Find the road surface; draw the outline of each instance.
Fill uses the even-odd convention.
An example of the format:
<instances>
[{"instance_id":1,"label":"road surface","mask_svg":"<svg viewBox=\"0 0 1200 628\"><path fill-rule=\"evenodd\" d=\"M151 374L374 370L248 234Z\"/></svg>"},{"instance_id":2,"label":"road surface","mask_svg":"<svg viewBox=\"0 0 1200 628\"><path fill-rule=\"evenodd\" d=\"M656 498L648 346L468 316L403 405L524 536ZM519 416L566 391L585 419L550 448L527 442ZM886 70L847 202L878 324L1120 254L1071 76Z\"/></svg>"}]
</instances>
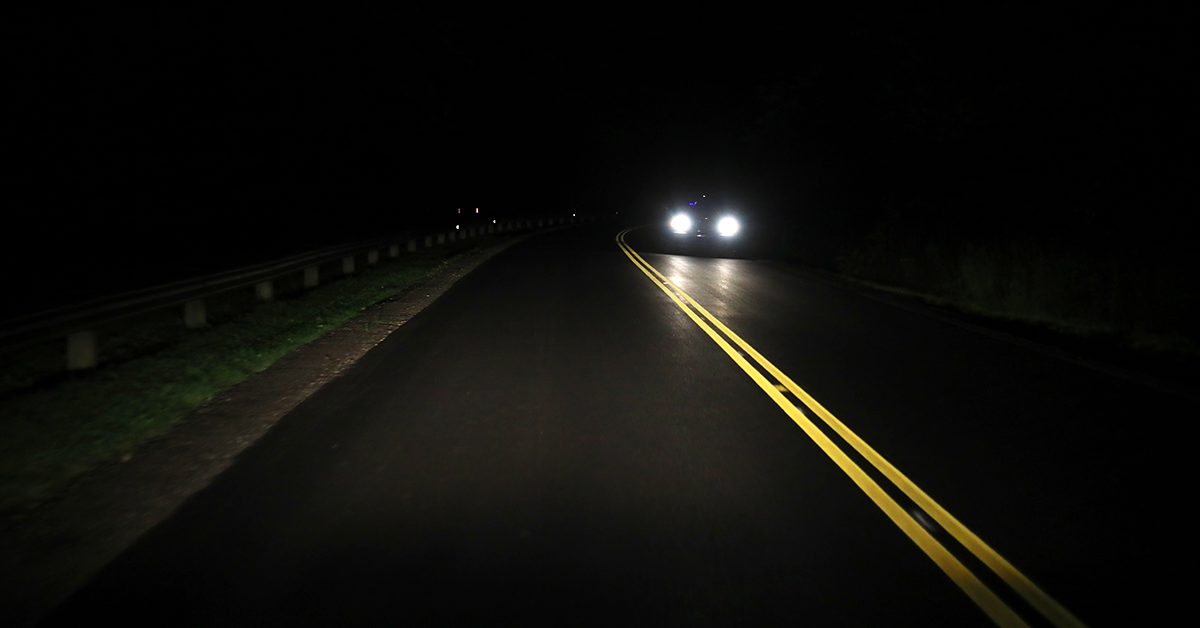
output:
<instances>
[{"instance_id":1,"label":"road surface","mask_svg":"<svg viewBox=\"0 0 1200 628\"><path fill-rule=\"evenodd\" d=\"M198 626L327 625L797 625L830 626L1150 625L1182 605L1172 567L1191 551L1180 539L1182 427L1196 417L1197 404L756 261L640 253L637 230L619 244L613 227L585 226L548 233L513 247L479 268L281 421L210 486L134 545L42 623L48 625Z\"/></svg>"}]
</instances>

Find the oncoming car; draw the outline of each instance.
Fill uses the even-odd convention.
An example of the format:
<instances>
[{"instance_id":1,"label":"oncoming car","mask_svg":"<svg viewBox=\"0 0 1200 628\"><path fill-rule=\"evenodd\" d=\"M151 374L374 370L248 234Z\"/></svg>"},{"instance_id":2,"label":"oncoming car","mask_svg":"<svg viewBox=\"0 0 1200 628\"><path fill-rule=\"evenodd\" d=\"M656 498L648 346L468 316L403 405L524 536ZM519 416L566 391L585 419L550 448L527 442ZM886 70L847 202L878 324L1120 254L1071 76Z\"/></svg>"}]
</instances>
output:
<instances>
[{"instance_id":1,"label":"oncoming car","mask_svg":"<svg viewBox=\"0 0 1200 628\"><path fill-rule=\"evenodd\" d=\"M690 202L671 211L668 224L670 232L679 237L714 238L723 240L736 238L742 230L741 223L732 210L707 202L703 195L700 199Z\"/></svg>"}]
</instances>

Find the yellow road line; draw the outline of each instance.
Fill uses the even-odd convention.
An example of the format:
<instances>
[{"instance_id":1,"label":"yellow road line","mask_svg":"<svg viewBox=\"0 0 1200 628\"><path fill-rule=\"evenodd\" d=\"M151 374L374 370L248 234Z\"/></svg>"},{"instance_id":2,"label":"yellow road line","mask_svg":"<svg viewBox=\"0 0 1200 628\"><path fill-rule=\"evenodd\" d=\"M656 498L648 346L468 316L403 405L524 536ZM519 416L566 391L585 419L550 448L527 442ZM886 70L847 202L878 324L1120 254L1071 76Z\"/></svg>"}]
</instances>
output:
<instances>
[{"instance_id":1,"label":"yellow road line","mask_svg":"<svg viewBox=\"0 0 1200 628\"><path fill-rule=\"evenodd\" d=\"M770 382L709 325L701 319L663 284L671 285L669 281L658 282L647 268L653 268L638 257L622 240L625 231L618 235L618 244L631 261L670 298L781 408L857 486L915 543L998 625L1006 628L1029 627L1026 623L913 518L815 425Z\"/></svg>"},{"instance_id":2,"label":"yellow road line","mask_svg":"<svg viewBox=\"0 0 1200 628\"><path fill-rule=\"evenodd\" d=\"M806 405L857 451L967 549L999 576L1019 595L1058 628L1086 628L1083 623L983 541L917 486L811 396L731 330L723 324L685 292L637 254L622 239L627 230L618 235L619 244L635 257L636 261L648 268L666 284L679 293L691 305Z\"/></svg>"}]
</instances>

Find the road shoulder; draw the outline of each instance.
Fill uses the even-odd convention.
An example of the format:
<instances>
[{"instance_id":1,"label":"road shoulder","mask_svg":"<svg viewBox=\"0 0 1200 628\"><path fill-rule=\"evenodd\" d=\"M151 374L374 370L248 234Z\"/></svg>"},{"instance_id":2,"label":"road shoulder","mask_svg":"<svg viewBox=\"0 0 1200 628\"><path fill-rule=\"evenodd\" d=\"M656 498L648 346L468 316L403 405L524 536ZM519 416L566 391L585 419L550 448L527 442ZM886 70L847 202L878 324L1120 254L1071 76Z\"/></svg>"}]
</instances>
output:
<instances>
[{"instance_id":1,"label":"road shoulder","mask_svg":"<svg viewBox=\"0 0 1200 628\"><path fill-rule=\"evenodd\" d=\"M0 613L0 625L30 626L146 532L171 515L182 504L232 464L235 458L296 406L338 376L380 342L447 291L457 281L494 256L531 236L522 236L464 255L445 269L388 300L369 307L337 329L282 358L261 373L219 395L161 437L142 444L127 461L98 468L78 479L62 496L20 517L0 523L0 592L5 601Z\"/></svg>"},{"instance_id":2,"label":"road shoulder","mask_svg":"<svg viewBox=\"0 0 1200 628\"><path fill-rule=\"evenodd\" d=\"M1075 337L1027 323L992 319L926 303L917 298L889 292L832 273L772 260L755 260L759 263L783 272L809 279L961 328L1127 381L1136 383L1192 401L1200 401L1194 382L1200 367L1195 361L1174 360L1169 356L1152 355L1113 347L1086 337Z\"/></svg>"}]
</instances>

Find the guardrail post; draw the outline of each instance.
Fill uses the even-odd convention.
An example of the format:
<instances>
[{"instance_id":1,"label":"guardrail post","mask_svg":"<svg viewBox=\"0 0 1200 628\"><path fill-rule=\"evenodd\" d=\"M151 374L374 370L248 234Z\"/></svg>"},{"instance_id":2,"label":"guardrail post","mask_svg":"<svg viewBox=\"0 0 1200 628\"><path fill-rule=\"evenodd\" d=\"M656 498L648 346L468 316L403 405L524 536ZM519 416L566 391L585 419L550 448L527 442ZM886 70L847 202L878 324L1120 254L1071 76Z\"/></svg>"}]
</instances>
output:
<instances>
[{"instance_id":1,"label":"guardrail post","mask_svg":"<svg viewBox=\"0 0 1200 628\"><path fill-rule=\"evenodd\" d=\"M307 289L316 287L319 283L319 270L317 266L311 266L304 269L304 279L303 286Z\"/></svg>"},{"instance_id":2,"label":"guardrail post","mask_svg":"<svg viewBox=\"0 0 1200 628\"><path fill-rule=\"evenodd\" d=\"M187 328L199 328L206 326L206 305L204 299L195 299L184 302L184 323Z\"/></svg>"},{"instance_id":3,"label":"guardrail post","mask_svg":"<svg viewBox=\"0 0 1200 628\"><path fill-rule=\"evenodd\" d=\"M86 330L72 333L67 338L67 369L74 371L94 368L98 362L98 352L96 335L94 331Z\"/></svg>"},{"instance_id":4,"label":"guardrail post","mask_svg":"<svg viewBox=\"0 0 1200 628\"><path fill-rule=\"evenodd\" d=\"M417 241L414 239L409 239L407 246L407 252L417 252Z\"/></svg>"},{"instance_id":5,"label":"guardrail post","mask_svg":"<svg viewBox=\"0 0 1200 628\"><path fill-rule=\"evenodd\" d=\"M370 265L377 264L379 259L379 250L370 250L367 254L367 263Z\"/></svg>"},{"instance_id":6,"label":"guardrail post","mask_svg":"<svg viewBox=\"0 0 1200 628\"><path fill-rule=\"evenodd\" d=\"M433 246L433 237L430 235L426 235L424 238L424 244L425 248L429 248Z\"/></svg>"},{"instance_id":7,"label":"guardrail post","mask_svg":"<svg viewBox=\"0 0 1200 628\"><path fill-rule=\"evenodd\" d=\"M352 256L345 256L342 260L342 270L344 274L352 274L355 269L355 258Z\"/></svg>"},{"instance_id":8,"label":"guardrail post","mask_svg":"<svg viewBox=\"0 0 1200 628\"><path fill-rule=\"evenodd\" d=\"M438 245L442 245L446 243L446 238L445 234L441 233L438 233L440 234L437 234L437 243Z\"/></svg>"},{"instance_id":9,"label":"guardrail post","mask_svg":"<svg viewBox=\"0 0 1200 628\"><path fill-rule=\"evenodd\" d=\"M476 228L472 227L468 229L468 237L474 237L475 235L475 229Z\"/></svg>"},{"instance_id":10,"label":"guardrail post","mask_svg":"<svg viewBox=\"0 0 1200 628\"><path fill-rule=\"evenodd\" d=\"M495 225L490 223L487 227L487 231L490 235L490 233L494 233Z\"/></svg>"},{"instance_id":11,"label":"guardrail post","mask_svg":"<svg viewBox=\"0 0 1200 628\"><path fill-rule=\"evenodd\" d=\"M269 302L273 300L274 295L273 284L273 280L265 280L267 281L258 282L255 286L255 292L257 300L263 302Z\"/></svg>"},{"instance_id":12,"label":"guardrail post","mask_svg":"<svg viewBox=\"0 0 1200 628\"><path fill-rule=\"evenodd\" d=\"M389 248L389 257L394 258L399 256L399 244L392 244Z\"/></svg>"}]
</instances>

